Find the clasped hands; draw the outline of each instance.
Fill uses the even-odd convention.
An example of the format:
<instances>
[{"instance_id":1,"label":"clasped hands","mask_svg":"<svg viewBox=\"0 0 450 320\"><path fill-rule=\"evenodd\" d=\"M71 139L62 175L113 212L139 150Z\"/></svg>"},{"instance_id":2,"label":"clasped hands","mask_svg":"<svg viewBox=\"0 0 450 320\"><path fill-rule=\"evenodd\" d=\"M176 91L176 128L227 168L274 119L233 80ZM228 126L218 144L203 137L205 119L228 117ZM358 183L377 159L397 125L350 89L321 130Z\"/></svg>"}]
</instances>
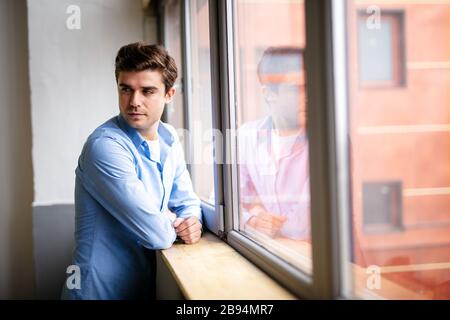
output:
<instances>
[{"instance_id":1,"label":"clasped hands","mask_svg":"<svg viewBox=\"0 0 450 320\"><path fill-rule=\"evenodd\" d=\"M197 217L179 218L179 217L174 220L173 225L175 229L177 236L183 240L187 244L193 244L199 241L201 237L202 231L202 225Z\"/></svg>"},{"instance_id":2,"label":"clasped hands","mask_svg":"<svg viewBox=\"0 0 450 320\"><path fill-rule=\"evenodd\" d=\"M278 233L282 227L286 220L285 216L274 215L269 213L264 209L260 206L255 206L250 210L252 217L247 221L246 225L251 227L271 237L275 237Z\"/></svg>"}]
</instances>

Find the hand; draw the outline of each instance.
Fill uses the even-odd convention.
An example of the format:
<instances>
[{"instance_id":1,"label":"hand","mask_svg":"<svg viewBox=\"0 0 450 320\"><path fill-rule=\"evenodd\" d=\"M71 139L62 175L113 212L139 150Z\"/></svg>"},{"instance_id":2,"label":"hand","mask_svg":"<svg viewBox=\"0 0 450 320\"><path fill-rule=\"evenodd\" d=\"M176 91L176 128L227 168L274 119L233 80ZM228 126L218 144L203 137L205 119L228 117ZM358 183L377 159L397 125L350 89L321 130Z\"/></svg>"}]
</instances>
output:
<instances>
[{"instance_id":1,"label":"hand","mask_svg":"<svg viewBox=\"0 0 450 320\"><path fill-rule=\"evenodd\" d=\"M267 211L260 210L257 214L253 216L248 220L246 225L248 225L265 234L271 236L269 237L274 237L278 232L281 228L286 220L286 217L282 216L273 215L266 212Z\"/></svg>"},{"instance_id":2,"label":"hand","mask_svg":"<svg viewBox=\"0 0 450 320\"><path fill-rule=\"evenodd\" d=\"M197 217L190 217L186 219L182 218L178 218L174 221L173 225L175 229L177 236L181 238L186 244L193 244L199 241L201 235L202 229L202 225L199 221Z\"/></svg>"}]
</instances>

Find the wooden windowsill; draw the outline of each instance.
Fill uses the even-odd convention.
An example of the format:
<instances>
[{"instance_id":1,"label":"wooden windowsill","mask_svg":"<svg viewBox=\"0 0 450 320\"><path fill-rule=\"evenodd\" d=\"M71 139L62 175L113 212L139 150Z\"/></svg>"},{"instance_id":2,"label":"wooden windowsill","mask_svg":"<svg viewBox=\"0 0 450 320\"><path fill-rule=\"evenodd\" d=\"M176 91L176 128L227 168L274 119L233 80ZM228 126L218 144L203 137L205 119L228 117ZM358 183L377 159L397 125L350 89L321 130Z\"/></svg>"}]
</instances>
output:
<instances>
[{"instance_id":1,"label":"wooden windowsill","mask_svg":"<svg viewBox=\"0 0 450 320\"><path fill-rule=\"evenodd\" d=\"M169 249L160 251L162 259L171 273L183 295L185 299L242 300L247 299L270 300L287 300L296 299L296 297L246 259L233 248L207 231L198 243L193 245L175 244Z\"/></svg>"}]
</instances>

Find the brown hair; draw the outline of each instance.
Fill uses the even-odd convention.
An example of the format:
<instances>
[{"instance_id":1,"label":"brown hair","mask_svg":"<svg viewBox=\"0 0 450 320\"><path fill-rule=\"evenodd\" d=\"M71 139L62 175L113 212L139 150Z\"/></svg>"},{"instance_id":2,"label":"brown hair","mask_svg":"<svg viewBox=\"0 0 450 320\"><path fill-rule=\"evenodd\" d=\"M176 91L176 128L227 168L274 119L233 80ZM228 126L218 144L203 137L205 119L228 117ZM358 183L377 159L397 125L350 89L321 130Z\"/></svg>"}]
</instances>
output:
<instances>
[{"instance_id":1,"label":"brown hair","mask_svg":"<svg viewBox=\"0 0 450 320\"><path fill-rule=\"evenodd\" d=\"M261 84L271 83L270 78L277 78L272 76L293 72L301 72L303 68L303 57L304 51L301 47L283 46L277 47L270 47L265 50L259 63L257 69L257 73Z\"/></svg>"},{"instance_id":2,"label":"brown hair","mask_svg":"<svg viewBox=\"0 0 450 320\"><path fill-rule=\"evenodd\" d=\"M175 61L161 45L147 45L141 42L137 42L126 45L120 48L115 59L115 69L116 83L118 80L118 76L121 71L142 71L146 70L159 71L162 76L162 80L165 86L165 92L172 88L178 75L177 68Z\"/></svg>"}]
</instances>

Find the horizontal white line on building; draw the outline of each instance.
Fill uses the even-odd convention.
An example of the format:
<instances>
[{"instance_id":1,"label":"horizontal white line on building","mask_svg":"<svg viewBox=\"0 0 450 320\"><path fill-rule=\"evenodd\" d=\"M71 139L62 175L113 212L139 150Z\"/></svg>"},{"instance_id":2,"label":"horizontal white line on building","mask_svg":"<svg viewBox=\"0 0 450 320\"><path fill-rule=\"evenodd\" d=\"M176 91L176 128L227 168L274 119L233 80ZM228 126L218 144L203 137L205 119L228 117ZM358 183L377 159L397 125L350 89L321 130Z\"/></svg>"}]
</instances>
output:
<instances>
[{"instance_id":1,"label":"horizontal white line on building","mask_svg":"<svg viewBox=\"0 0 450 320\"><path fill-rule=\"evenodd\" d=\"M405 5L412 4L429 5L433 5L450 4L450 0L428 0L430 1L424 0L395 0L397 1L391 0L375 0L377 1L371 0L355 0L355 3L358 4L379 5Z\"/></svg>"},{"instance_id":2,"label":"horizontal white line on building","mask_svg":"<svg viewBox=\"0 0 450 320\"><path fill-rule=\"evenodd\" d=\"M450 132L450 124L430 124L428 125L403 125L381 126L362 126L357 129L358 134L362 134L366 135L371 134L385 134L408 133L419 133L442 132Z\"/></svg>"},{"instance_id":3,"label":"horizontal white line on building","mask_svg":"<svg viewBox=\"0 0 450 320\"><path fill-rule=\"evenodd\" d=\"M402 272L417 271L438 270L443 270L450 269L450 263L431 263L427 264L417 264L407 265L389 266L381 267L381 274L390 273Z\"/></svg>"},{"instance_id":4,"label":"horizontal white line on building","mask_svg":"<svg viewBox=\"0 0 450 320\"><path fill-rule=\"evenodd\" d=\"M418 196L440 195L450 195L450 187L441 187L439 188L413 188L403 189L403 196L407 197Z\"/></svg>"},{"instance_id":5,"label":"horizontal white line on building","mask_svg":"<svg viewBox=\"0 0 450 320\"><path fill-rule=\"evenodd\" d=\"M407 68L410 69L420 70L425 69L450 69L450 61L424 61L422 62L408 62L407 64Z\"/></svg>"}]
</instances>

